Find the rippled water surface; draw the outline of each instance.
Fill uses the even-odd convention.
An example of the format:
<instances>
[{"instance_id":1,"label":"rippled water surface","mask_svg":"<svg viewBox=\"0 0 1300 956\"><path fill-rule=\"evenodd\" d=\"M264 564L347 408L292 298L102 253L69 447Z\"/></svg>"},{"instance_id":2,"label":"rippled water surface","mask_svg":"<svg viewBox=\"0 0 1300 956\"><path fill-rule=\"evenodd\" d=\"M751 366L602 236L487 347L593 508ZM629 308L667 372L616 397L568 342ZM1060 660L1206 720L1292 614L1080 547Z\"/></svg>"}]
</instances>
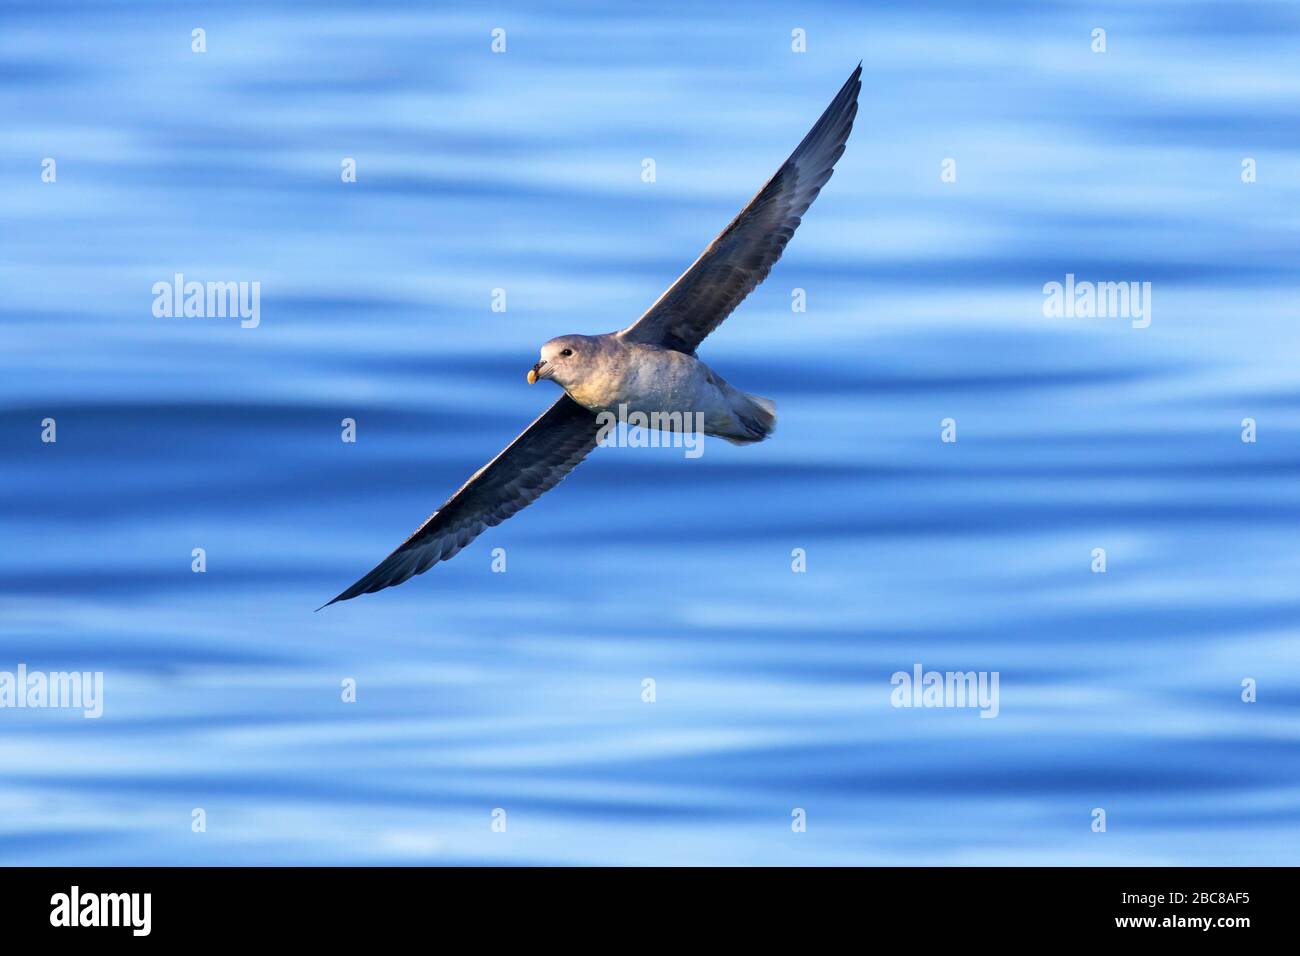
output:
<instances>
[{"instance_id":1,"label":"rippled water surface","mask_svg":"<svg viewBox=\"0 0 1300 956\"><path fill-rule=\"evenodd\" d=\"M1298 863L1300 383L1296 256L1300 234L1300 14L1292 3L953 3L629 7L505 4L459 12L426 4L7 4L0 13L0 337L0 669L104 671L104 713L0 709L0 861L7 863ZM312 613L392 548L554 396L522 380L545 338L624 326L659 294L785 157L859 60L865 61L859 121L839 168L771 276L700 352L734 384L778 400L782 421L773 441L743 449L710 440L698 461L675 449L600 449L558 489L445 564L400 588ZM261 282L261 322L153 317L152 285L186 278ZM999 673L1000 711L892 708L890 674L923 668ZM1151 321L1044 317L1042 287L1065 278L1152 283ZM506 28L507 53L490 53L492 28ZM358 182L340 182L342 158L356 159ZM207 53L190 52L192 28L206 29ZM340 441L341 419L356 419L357 443ZM57 420L57 443L41 443L42 419ZM1093 27L1107 29L1107 52L1091 52ZM790 52L792 29L806 30L807 53Z\"/></svg>"}]
</instances>

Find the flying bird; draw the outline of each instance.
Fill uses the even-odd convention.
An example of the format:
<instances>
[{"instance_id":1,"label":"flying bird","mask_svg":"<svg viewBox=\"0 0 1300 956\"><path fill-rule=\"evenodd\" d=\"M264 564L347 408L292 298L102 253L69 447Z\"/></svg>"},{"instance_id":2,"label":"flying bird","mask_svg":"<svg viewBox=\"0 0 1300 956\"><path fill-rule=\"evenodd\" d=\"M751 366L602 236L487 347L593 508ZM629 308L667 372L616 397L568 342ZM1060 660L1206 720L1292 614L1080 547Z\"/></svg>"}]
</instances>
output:
<instances>
[{"instance_id":1,"label":"flying bird","mask_svg":"<svg viewBox=\"0 0 1300 956\"><path fill-rule=\"evenodd\" d=\"M761 441L770 435L777 421L773 401L737 390L695 356L699 345L769 273L843 153L856 115L861 73L860 63L804 139L766 184L693 263L641 317L623 330L599 335L565 335L546 342L527 377L529 384L548 379L563 387L565 393L488 464L481 468L403 543L371 571L324 606L397 585L454 556L483 531L506 520L559 483L599 443L599 414L618 408L646 413L688 413L704 423L704 432L740 445Z\"/></svg>"}]
</instances>

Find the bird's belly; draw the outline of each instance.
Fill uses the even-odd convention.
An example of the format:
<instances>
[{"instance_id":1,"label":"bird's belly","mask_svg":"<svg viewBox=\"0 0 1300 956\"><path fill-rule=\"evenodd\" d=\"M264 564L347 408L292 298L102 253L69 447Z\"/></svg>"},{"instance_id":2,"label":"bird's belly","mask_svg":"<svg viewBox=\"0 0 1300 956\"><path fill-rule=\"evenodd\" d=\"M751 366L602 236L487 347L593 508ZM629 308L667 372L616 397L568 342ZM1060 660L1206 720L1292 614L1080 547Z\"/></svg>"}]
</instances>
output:
<instances>
[{"instance_id":1,"label":"bird's belly","mask_svg":"<svg viewBox=\"0 0 1300 956\"><path fill-rule=\"evenodd\" d=\"M708 398L714 389L709 386L707 369L695 358L672 352L655 352L622 365L615 373L592 377L567 389L571 398L594 412L606 411L627 413L684 412L699 410L700 400Z\"/></svg>"},{"instance_id":2,"label":"bird's belly","mask_svg":"<svg viewBox=\"0 0 1300 956\"><path fill-rule=\"evenodd\" d=\"M695 411L699 403L698 389L692 388L683 383L673 383L669 382L646 388L631 388L618 398L618 404L630 412L680 412Z\"/></svg>"},{"instance_id":3,"label":"bird's belly","mask_svg":"<svg viewBox=\"0 0 1300 956\"><path fill-rule=\"evenodd\" d=\"M659 413L691 412L699 410L700 403L708 397L707 373L703 366L693 358L673 355L649 368L643 367L625 379L618 400L620 405L625 405L628 412Z\"/></svg>"}]
</instances>

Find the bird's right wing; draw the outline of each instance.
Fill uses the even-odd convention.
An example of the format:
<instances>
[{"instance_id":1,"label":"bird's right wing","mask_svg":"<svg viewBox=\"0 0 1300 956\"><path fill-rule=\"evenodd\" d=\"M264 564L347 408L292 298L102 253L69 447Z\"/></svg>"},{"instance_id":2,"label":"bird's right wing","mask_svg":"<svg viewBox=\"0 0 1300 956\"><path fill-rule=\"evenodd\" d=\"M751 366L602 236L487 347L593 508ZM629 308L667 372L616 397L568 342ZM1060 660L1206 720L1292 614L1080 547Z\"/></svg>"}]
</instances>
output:
<instances>
[{"instance_id":1,"label":"bird's right wing","mask_svg":"<svg viewBox=\"0 0 1300 956\"><path fill-rule=\"evenodd\" d=\"M857 112L857 98L862 84L860 64L798 147L751 201L661 297L636 322L619 333L626 341L654 344L690 354L742 301L767 276L817 195L831 176L836 162L842 154Z\"/></svg>"},{"instance_id":2,"label":"bird's right wing","mask_svg":"<svg viewBox=\"0 0 1300 956\"><path fill-rule=\"evenodd\" d=\"M598 427L596 416L564 394L495 458L478 471L402 544L370 572L324 606L396 585L455 555L483 531L504 521L560 482L597 445Z\"/></svg>"}]
</instances>

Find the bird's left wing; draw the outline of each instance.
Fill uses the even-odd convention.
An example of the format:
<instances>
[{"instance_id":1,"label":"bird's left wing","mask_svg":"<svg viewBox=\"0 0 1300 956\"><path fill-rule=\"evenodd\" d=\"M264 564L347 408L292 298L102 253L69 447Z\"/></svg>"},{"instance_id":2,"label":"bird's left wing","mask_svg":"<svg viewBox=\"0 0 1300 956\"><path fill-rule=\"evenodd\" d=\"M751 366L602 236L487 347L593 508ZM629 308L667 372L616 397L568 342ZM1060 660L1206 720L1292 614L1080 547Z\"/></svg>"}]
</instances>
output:
<instances>
[{"instance_id":1,"label":"bird's left wing","mask_svg":"<svg viewBox=\"0 0 1300 956\"><path fill-rule=\"evenodd\" d=\"M862 85L860 64L798 147L760 191L687 270L637 321L620 333L625 340L662 346L690 354L770 272L813 200L831 176L837 159L842 155L857 112L857 97Z\"/></svg>"},{"instance_id":2,"label":"bird's left wing","mask_svg":"<svg viewBox=\"0 0 1300 956\"><path fill-rule=\"evenodd\" d=\"M324 606L396 585L455 555L483 531L506 520L560 482L597 445L598 427L596 416L564 394L495 458L478 471L402 544L370 572Z\"/></svg>"}]
</instances>

